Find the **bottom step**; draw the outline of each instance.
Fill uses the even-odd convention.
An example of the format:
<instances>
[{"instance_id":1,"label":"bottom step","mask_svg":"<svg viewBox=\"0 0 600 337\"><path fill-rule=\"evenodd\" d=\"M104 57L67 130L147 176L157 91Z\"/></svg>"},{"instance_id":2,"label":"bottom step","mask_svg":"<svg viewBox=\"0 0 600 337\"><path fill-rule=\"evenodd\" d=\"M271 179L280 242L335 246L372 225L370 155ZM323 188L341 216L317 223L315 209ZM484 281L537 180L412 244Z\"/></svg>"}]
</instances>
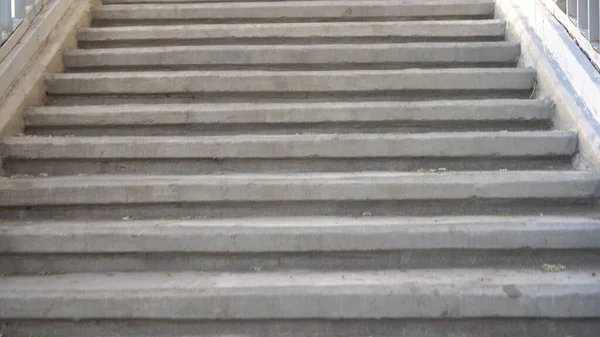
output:
<instances>
[{"instance_id":1,"label":"bottom step","mask_svg":"<svg viewBox=\"0 0 600 337\"><path fill-rule=\"evenodd\" d=\"M71 274L54 276L6 277L0 279L0 318L5 319L52 319L56 320L115 319L210 320L295 319L406 319L511 317L518 318L600 318L600 277L596 276L597 270L585 270L554 272L543 272L539 270L508 270L466 269L434 270L343 272L321 272L291 271L279 273L203 273L196 272L160 273Z\"/></svg>"},{"instance_id":2,"label":"bottom step","mask_svg":"<svg viewBox=\"0 0 600 337\"><path fill-rule=\"evenodd\" d=\"M43 321L35 320L6 322L0 329L4 336L17 337L29 337L33 336L56 337L74 336L81 337L171 337L175 336L196 337L354 337L509 337L591 337L600 336L600 319L578 319L480 318L478 319L408 319L353 320L284 320L182 321L129 320L125 321Z\"/></svg>"}]
</instances>

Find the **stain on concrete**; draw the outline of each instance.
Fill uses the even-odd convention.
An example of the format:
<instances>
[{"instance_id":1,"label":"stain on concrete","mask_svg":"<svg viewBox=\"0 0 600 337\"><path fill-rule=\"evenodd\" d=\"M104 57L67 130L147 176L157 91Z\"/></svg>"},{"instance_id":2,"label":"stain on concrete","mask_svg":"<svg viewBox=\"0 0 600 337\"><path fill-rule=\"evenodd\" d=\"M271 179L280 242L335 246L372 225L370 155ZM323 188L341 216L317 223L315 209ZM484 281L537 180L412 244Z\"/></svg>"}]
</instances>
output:
<instances>
[{"instance_id":1,"label":"stain on concrete","mask_svg":"<svg viewBox=\"0 0 600 337\"><path fill-rule=\"evenodd\" d=\"M515 285L505 285L504 287L503 285L503 290L508 297L512 299L516 299L520 297L522 294L517 288Z\"/></svg>"}]
</instances>

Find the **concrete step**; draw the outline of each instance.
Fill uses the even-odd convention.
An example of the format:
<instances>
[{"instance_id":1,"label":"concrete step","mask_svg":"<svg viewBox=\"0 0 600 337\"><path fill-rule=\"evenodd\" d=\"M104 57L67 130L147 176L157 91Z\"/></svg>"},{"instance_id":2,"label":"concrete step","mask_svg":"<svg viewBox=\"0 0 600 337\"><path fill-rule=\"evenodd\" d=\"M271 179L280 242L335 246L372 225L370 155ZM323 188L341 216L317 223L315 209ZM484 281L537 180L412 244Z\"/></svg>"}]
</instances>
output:
<instances>
[{"instance_id":1,"label":"concrete step","mask_svg":"<svg viewBox=\"0 0 600 337\"><path fill-rule=\"evenodd\" d=\"M222 325L228 320L281 319L398 319L457 319L495 317L573 319L600 318L600 277L591 276L595 269L547 273L537 270L511 270L469 269L434 270L343 272L315 272L301 271L245 273L203 273L197 272L155 273L75 274L42 277L36 276L0 277L0 315L3 319L78 320L130 320L134 319L163 320L223 320Z\"/></svg>"},{"instance_id":2,"label":"concrete step","mask_svg":"<svg viewBox=\"0 0 600 337\"><path fill-rule=\"evenodd\" d=\"M299 103L277 104L260 103L240 104L186 104L158 105L151 104L100 106L37 107L28 109L25 114L26 133L37 135L116 136L179 136L257 134L291 134L307 132L330 133L374 133L484 130L497 131L543 130L550 127L554 112L553 103L547 100L456 100L452 101L328 103Z\"/></svg>"},{"instance_id":3,"label":"concrete step","mask_svg":"<svg viewBox=\"0 0 600 337\"><path fill-rule=\"evenodd\" d=\"M202 174L206 172L312 172L323 171L412 170L424 169L423 165L442 167L449 170L470 170L478 165L480 169L504 169L515 164L521 169L538 169L550 165L560 166L569 163L577 145L576 133L568 131L539 131L535 132L478 132L409 134L356 134L262 135L183 137L14 137L5 139L1 146L5 171L18 173L60 175L81 174Z\"/></svg>"},{"instance_id":4,"label":"concrete step","mask_svg":"<svg viewBox=\"0 0 600 337\"><path fill-rule=\"evenodd\" d=\"M504 69L472 68L474 69L416 69L394 70L350 70L328 71L180 71L77 73L47 75L46 84L48 95L112 95L116 96L133 95L157 95L184 96L198 94L231 99L232 95L238 95L242 97L273 98L289 95L293 97L303 97L307 95L324 96L339 95L356 98L363 96L378 95L387 95L415 97L430 97L449 96L460 100L461 94L476 96L483 94L500 96L504 94L521 95L531 92L535 78L535 69L526 68Z\"/></svg>"},{"instance_id":5,"label":"concrete step","mask_svg":"<svg viewBox=\"0 0 600 337\"><path fill-rule=\"evenodd\" d=\"M527 217L511 216L475 217L453 216L428 218L399 217L395 218L365 217L361 218L319 217L218 219L212 220L177 218L158 220L102 221L74 221L4 222L0 227L0 272L5 275L18 274L57 274L77 272L160 271L178 271L189 270L243 272L300 269L323 270L341 270L453 268L539 268L548 263L568 266L569 270L600 267L600 220L580 217L557 217L547 216Z\"/></svg>"},{"instance_id":6,"label":"concrete step","mask_svg":"<svg viewBox=\"0 0 600 337\"><path fill-rule=\"evenodd\" d=\"M128 4L98 6L92 9L92 20L98 26L109 25L175 24L192 23L228 23L251 22L299 22L322 21L355 21L445 19L462 19L493 18L494 4L492 0L460 0L424 2L416 0L402 1L379 0L373 1L353 0L318 1L253 2L194 3Z\"/></svg>"},{"instance_id":7,"label":"concrete step","mask_svg":"<svg viewBox=\"0 0 600 337\"><path fill-rule=\"evenodd\" d=\"M410 173L392 172L264 174L248 174L181 176L118 175L0 179L0 217L5 219L46 217L99 218L120 218L130 216L144 216L150 218L160 218L172 216L223 216L227 217L313 215L388 215L392 214L431 215L458 213L465 214L496 214L499 210L513 214L537 214L541 212L567 214L594 209L600 189L600 174L596 172L568 171L509 171L505 172L464 172Z\"/></svg>"},{"instance_id":8,"label":"concrete step","mask_svg":"<svg viewBox=\"0 0 600 337\"><path fill-rule=\"evenodd\" d=\"M508 319L500 317L489 317L473 319L335 319L259 320L207 321L157 320L22 320L6 321L2 328L4 335L14 337L44 336L49 337L79 336L130 337L148 336L157 337L188 336L219 337L239 336L281 337L283 331L286 337L323 337L342 336L365 337L373 336L384 337L398 337L399 331L408 336L447 337L449 330L460 337L497 337L499 331L508 336L546 337L551 336L598 336L600 332L600 320L593 318L563 319L512 317Z\"/></svg>"},{"instance_id":9,"label":"concrete step","mask_svg":"<svg viewBox=\"0 0 600 337\"><path fill-rule=\"evenodd\" d=\"M421 21L403 22L355 22L295 23L229 24L208 24L113 27L95 27L81 29L78 34L79 48L151 46L230 44L295 44L336 43L340 44L353 43L375 43L475 41L499 41L504 39L505 22L501 20L491 19L486 20Z\"/></svg>"},{"instance_id":10,"label":"concrete step","mask_svg":"<svg viewBox=\"0 0 600 337\"><path fill-rule=\"evenodd\" d=\"M177 69L182 70L247 69L285 69L289 70L342 69L403 69L407 68L482 67L514 67L520 56L520 44L513 42L455 42L451 43L360 44L310 45L200 46L183 46L101 49L82 49L67 51L64 55L64 64L70 71L161 70Z\"/></svg>"}]
</instances>

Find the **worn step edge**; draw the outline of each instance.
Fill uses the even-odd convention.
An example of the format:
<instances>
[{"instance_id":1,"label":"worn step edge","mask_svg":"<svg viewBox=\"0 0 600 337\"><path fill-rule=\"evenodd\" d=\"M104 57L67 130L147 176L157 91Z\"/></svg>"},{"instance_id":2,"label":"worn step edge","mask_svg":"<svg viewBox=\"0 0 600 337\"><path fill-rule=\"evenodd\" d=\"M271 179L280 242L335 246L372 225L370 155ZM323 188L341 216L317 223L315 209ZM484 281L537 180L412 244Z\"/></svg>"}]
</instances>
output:
<instances>
[{"instance_id":1,"label":"worn step edge","mask_svg":"<svg viewBox=\"0 0 600 337\"><path fill-rule=\"evenodd\" d=\"M415 64L449 64L458 63L463 64L472 63L476 64L485 63L497 64L504 63L516 63L520 56L520 44L516 42L457 42L453 43L427 43L381 44L293 45L204 46L183 46L124 48L82 49L67 51L64 55L64 63L67 68L133 66L236 65L282 65L346 63L351 64L380 64L387 63L400 64L404 63Z\"/></svg>"},{"instance_id":2,"label":"worn step edge","mask_svg":"<svg viewBox=\"0 0 600 337\"><path fill-rule=\"evenodd\" d=\"M494 1L466 1L434 2L362 1L337 1L309 1L275 2L207 3L192 3L134 4L108 5L93 7L91 17L95 20L111 21L118 20L152 20L235 19L270 18L274 19L295 18L341 18L348 20L355 18L391 18L398 19L416 17L437 17L488 16L494 13Z\"/></svg>"},{"instance_id":3,"label":"worn step edge","mask_svg":"<svg viewBox=\"0 0 600 337\"><path fill-rule=\"evenodd\" d=\"M184 158L347 158L428 157L515 157L570 156L576 151L577 141L575 132L567 131L527 131L523 132L463 132L412 134L328 134L306 135L252 135L184 137L45 137L36 136L14 137L5 139L0 147L4 158L35 159L91 159Z\"/></svg>"},{"instance_id":4,"label":"worn step edge","mask_svg":"<svg viewBox=\"0 0 600 337\"><path fill-rule=\"evenodd\" d=\"M77 35L80 42L112 42L120 40L201 40L253 38L342 38L375 37L388 38L392 37L403 38L423 38L427 37L442 38L458 37L463 38L472 37L503 37L505 32L505 21L496 19L486 20L430 21L408 22L358 22L336 23L274 23L225 25L221 24L205 25L147 26L84 28L79 31Z\"/></svg>"},{"instance_id":5,"label":"worn step edge","mask_svg":"<svg viewBox=\"0 0 600 337\"><path fill-rule=\"evenodd\" d=\"M54 126L157 125L222 124L257 123L268 124L303 123L370 122L421 121L425 122L503 121L519 120L524 121L549 120L554 116L553 102L548 100L471 100L465 101L397 102L315 103L263 104L259 103L241 104L149 104L49 107L38 107L26 109L24 124L28 127L50 127Z\"/></svg>"},{"instance_id":6,"label":"worn step edge","mask_svg":"<svg viewBox=\"0 0 600 337\"><path fill-rule=\"evenodd\" d=\"M565 217L518 217L514 216L478 217L456 217L418 218L397 217L385 218L301 217L291 218L259 218L204 220L183 220L175 218L170 220L108 221L45 221L29 223L9 222L0 225L0 253L126 253L130 252L151 253L163 252L174 253L232 253L362 251L446 249L482 249L486 250L529 249L600 249L600 219Z\"/></svg>"},{"instance_id":7,"label":"worn step edge","mask_svg":"<svg viewBox=\"0 0 600 337\"><path fill-rule=\"evenodd\" d=\"M350 92L440 90L446 91L477 90L528 90L532 88L535 77L535 70L530 68L500 69L476 68L472 69L415 69L393 70L316 71L185 71L76 73L46 75L47 93L55 94L155 94L203 92L220 93L244 92L249 93L272 92Z\"/></svg>"},{"instance_id":8,"label":"worn step edge","mask_svg":"<svg viewBox=\"0 0 600 337\"><path fill-rule=\"evenodd\" d=\"M330 319L373 318L464 318L487 317L570 318L600 317L600 278L591 276L592 270L545 273L535 270L476 270L454 269L444 270L341 272L315 272L293 271L277 273L196 273L190 272L172 273L69 274L60 276L8 277L0 278L0 316L4 319L191 319L298 319L307 318Z\"/></svg>"},{"instance_id":9,"label":"worn step edge","mask_svg":"<svg viewBox=\"0 0 600 337\"><path fill-rule=\"evenodd\" d=\"M0 179L0 207L25 206L135 204L168 203L235 202L335 201L434 200L497 199L510 199L577 198L587 199L597 197L600 192L600 173L575 171L511 171L507 172L467 172L411 173L400 172L271 174L246 174L187 176L117 176L119 175L9 179Z\"/></svg>"}]
</instances>

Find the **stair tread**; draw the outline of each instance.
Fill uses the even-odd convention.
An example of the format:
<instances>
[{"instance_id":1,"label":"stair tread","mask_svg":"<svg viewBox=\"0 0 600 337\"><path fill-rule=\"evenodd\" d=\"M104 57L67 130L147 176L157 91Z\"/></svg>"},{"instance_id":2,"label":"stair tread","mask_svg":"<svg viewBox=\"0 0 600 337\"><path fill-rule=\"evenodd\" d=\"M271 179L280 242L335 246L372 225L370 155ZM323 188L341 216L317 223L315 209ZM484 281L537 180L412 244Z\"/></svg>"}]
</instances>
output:
<instances>
[{"instance_id":1,"label":"stair tread","mask_svg":"<svg viewBox=\"0 0 600 337\"><path fill-rule=\"evenodd\" d=\"M198 272L154 273L76 274L45 276L0 277L0 316L4 318L59 318L181 319L326 318L373 318L508 317L592 317L600 315L600 278L591 275L597 271L588 269L558 272L544 272L537 270L444 269L434 270L342 272L317 272L305 271L238 273L206 273Z\"/></svg>"},{"instance_id":2,"label":"stair tread","mask_svg":"<svg viewBox=\"0 0 600 337\"><path fill-rule=\"evenodd\" d=\"M270 2L206 3L188 3L112 4L95 7L92 11L93 18L106 20L151 19L180 19L256 18L272 17L277 18L293 17L300 18L315 18L342 17L346 19L357 17L390 17L397 19L404 17L415 17L485 15L491 15L494 9L493 1L430 1L426 2L418 1L302 1Z\"/></svg>"},{"instance_id":3,"label":"stair tread","mask_svg":"<svg viewBox=\"0 0 600 337\"><path fill-rule=\"evenodd\" d=\"M53 137L27 136L7 138L3 140L4 158L44 159L57 158L248 158L318 158L413 157L435 156L440 157L468 157L487 156L492 157L563 156L572 155L576 150L576 133L569 131L525 131L523 132L460 132L413 134L320 134L284 135L186 136L171 136L125 137L121 136L101 137Z\"/></svg>"},{"instance_id":4,"label":"stair tread","mask_svg":"<svg viewBox=\"0 0 600 337\"><path fill-rule=\"evenodd\" d=\"M0 207L12 206L78 204L125 204L167 202L171 203L233 201L262 202L346 200L462 200L474 198L525 199L548 198L592 198L598 196L600 189L600 173L587 171L510 171L506 172L440 172L436 173L402 172L318 173L272 174L241 174L186 176L155 176L141 175L123 176L115 175L4 179L0 180Z\"/></svg>"},{"instance_id":5,"label":"stair tread","mask_svg":"<svg viewBox=\"0 0 600 337\"><path fill-rule=\"evenodd\" d=\"M183 217L159 220L131 219L98 221L64 220L23 222L7 221L0 224L0 253L108 253L138 252L143 253L169 252L224 253L360 251L431 249L596 249L600 248L600 219L587 217L541 216L512 216L501 214L497 216L396 217L291 217L224 219L195 219Z\"/></svg>"},{"instance_id":6,"label":"stair tread","mask_svg":"<svg viewBox=\"0 0 600 337\"><path fill-rule=\"evenodd\" d=\"M407 63L407 67L413 64L477 64L482 63L499 64L504 63L509 64L516 63L520 55L520 43L508 41L494 41L492 42L445 42L348 44L282 45L250 45L170 46L127 48L78 49L65 52L64 57L65 66L69 68L92 67L107 67L111 66L128 67L151 65L163 66L210 65L263 65L268 64L283 65L347 63L358 64L378 64L389 63L398 64Z\"/></svg>"},{"instance_id":7,"label":"stair tread","mask_svg":"<svg viewBox=\"0 0 600 337\"><path fill-rule=\"evenodd\" d=\"M56 95L67 94L157 94L205 92L212 93L235 93L239 92L252 93L272 92L287 93L322 92L365 92L397 90L413 91L424 90L456 91L477 90L529 90L534 86L535 70L530 68L500 68L496 69L482 68L456 69L415 69L393 70L345 70L323 71L160 71L126 72L72 73L46 75L47 93Z\"/></svg>"},{"instance_id":8,"label":"stair tread","mask_svg":"<svg viewBox=\"0 0 600 337\"><path fill-rule=\"evenodd\" d=\"M270 37L385 37L397 36L416 37L421 36L454 37L503 36L505 32L505 21L497 19L482 20L423 21L377 22L342 22L292 23L227 24L156 25L119 27L94 27L81 29L78 33L78 41L129 40L143 40L172 39L176 40L199 39Z\"/></svg>"},{"instance_id":9,"label":"stair tread","mask_svg":"<svg viewBox=\"0 0 600 337\"><path fill-rule=\"evenodd\" d=\"M506 100L489 100L398 102L310 103L253 103L237 104L233 103L211 104L137 104L103 105L63 106L49 106L28 108L25 113L25 124L29 127L72 125L147 125L194 124L202 123L211 124L262 123L274 124L281 123L359 122L392 121L420 121L513 120L549 120L554 114L551 100Z\"/></svg>"}]
</instances>

